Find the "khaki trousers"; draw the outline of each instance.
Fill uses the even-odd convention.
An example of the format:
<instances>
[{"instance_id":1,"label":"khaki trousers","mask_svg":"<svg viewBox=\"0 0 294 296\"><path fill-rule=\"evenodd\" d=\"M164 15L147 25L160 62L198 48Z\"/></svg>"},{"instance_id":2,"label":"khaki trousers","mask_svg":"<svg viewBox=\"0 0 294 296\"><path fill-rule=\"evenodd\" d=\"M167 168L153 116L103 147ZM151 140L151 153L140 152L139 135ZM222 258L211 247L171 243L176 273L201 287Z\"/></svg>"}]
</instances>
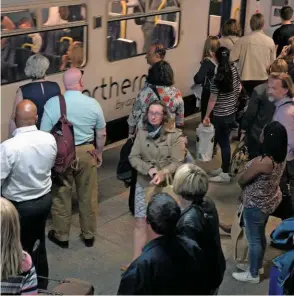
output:
<instances>
[{"instance_id":1,"label":"khaki trousers","mask_svg":"<svg viewBox=\"0 0 294 296\"><path fill-rule=\"evenodd\" d=\"M96 160L87 152L94 149L94 145L84 145L80 146L76 146L77 166L77 170L70 169L66 172L53 178L52 192L53 202L51 211L52 217L53 228L56 232L55 237L61 241L67 241L69 237L71 223L72 207L72 192L73 182L75 182L78 199L79 209L79 216L82 235L85 239L93 238L96 231L97 223L98 191L97 171Z\"/></svg>"}]
</instances>

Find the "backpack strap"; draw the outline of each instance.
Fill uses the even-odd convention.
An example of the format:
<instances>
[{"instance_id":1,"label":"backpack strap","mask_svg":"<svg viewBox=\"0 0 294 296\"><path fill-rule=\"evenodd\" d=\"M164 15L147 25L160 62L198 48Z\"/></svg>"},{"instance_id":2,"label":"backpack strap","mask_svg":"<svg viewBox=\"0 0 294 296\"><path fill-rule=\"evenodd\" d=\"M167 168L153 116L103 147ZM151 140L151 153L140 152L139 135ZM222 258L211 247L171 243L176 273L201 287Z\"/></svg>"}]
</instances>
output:
<instances>
[{"instance_id":1,"label":"backpack strap","mask_svg":"<svg viewBox=\"0 0 294 296\"><path fill-rule=\"evenodd\" d=\"M160 99L161 101L161 98L159 94L155 85L149 85L149 89L150 87L156 95L159 101Z\"/></svg>"},{"instance_id":2,"label":"backpack strap","mask_svg":"<svg viewBox=\"0 0 294 296\"><path fill-rule=\"evenodd\" d=\"M277 108L279 108L285 105L289 104L293 104L294 106L294 101L293 100L291 101L291 100L284 103Z\"/></svg>"},{"instance_id":3,"label":"backpack strap","mask_svg":"<svg viewBox=\"0 0 294 296\"><path fill-rule=\"evenodd\" d=\"M64 96L61 94L59 94L58 97L59 97L60 109L61 116L65 116L66 118L66 104Z\"/></svg>"}]
</instances>

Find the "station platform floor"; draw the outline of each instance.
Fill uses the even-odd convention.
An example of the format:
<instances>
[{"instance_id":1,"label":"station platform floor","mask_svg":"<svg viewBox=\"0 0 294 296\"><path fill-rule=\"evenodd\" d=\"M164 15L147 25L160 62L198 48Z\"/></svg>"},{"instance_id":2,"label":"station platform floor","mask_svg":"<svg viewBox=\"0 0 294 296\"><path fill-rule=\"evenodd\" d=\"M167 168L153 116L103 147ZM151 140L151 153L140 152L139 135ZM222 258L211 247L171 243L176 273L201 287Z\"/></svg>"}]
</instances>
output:
<instances>
[{"instance_id":1,"label":"station platform floor","mask_svg":"<svg viewBox=\"0 0 294 296\"><path fill-rule=\"evenodd\" d=\"M91 282L95 289L95 294L115 295L119 285L121 275L120 266L130 262L132 255L132 236L134 219L128 209L128 192L123 183L116 179L116 169L122 142L106 147L104 154L103 166L99 170L98 174L99 186L98 218L96 240L93 248L86 248L79 236L80 232L79 219L76 203L73 201L73 211L69 249L63 249L52 243L47 239L47 250L50 272L50 278L61 280L67 277L76 277ZM269 279L269 268L265 269L265 273L260 284L239 283L230 276L236 270L232 255L232 245L230 237L226 234L221 232L222 247L227 261L227 266L224 279L219 291L219 295L268 295ZM221 222L232 223L241 190L234 180L229 184L211 184L207 195L215 201ZM189 151L195 155L196 129L201 119L198 114L187 118L185 125L185 132L189 140ZM217 155L211 163L199 163L207 172L220 166L220 155ZM280 254L280 251L276 250L269 246L265 258L265 267L269 267L272 258ZM280 223L280 219L270 218L267 228L267 235ZM56 286L56 282L50 282L49 290ZM47 225L47 230L51 230L51 220L49 219Z\"/></svg>"}]
</instances>

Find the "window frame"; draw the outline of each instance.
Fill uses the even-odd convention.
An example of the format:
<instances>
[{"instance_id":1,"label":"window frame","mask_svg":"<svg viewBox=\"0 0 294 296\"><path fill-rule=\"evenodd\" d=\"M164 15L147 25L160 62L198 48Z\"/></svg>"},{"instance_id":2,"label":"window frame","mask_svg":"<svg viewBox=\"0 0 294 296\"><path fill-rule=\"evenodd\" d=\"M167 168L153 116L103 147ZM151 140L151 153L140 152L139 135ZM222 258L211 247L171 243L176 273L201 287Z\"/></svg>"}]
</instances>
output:
<instances>
[{"instance_id":1,"label":"window frame","mask_svg":"<svg viewBox=\"0 0 294 296\"><path fill-rule=\"evenodd\" d=\"M174 0L178 3L179 7L171 7L165 8L159 11L152 11L145 13L136 13L124 15L114 16L110 16L109 13L109 3L111 3L111 0L108 0L106 6L106 25L105 36L106 44L105 57L108 63L114 63L122 61L127 60L141 56L146 55L146 52L137 54L137 55L122 59L110 61L108 58L108 47L107 43L108 31L108 26L109 22L120 21L134 20L140 18L144 18L169 14L175 13L179 15L178 24L178 34L175 46L171 48L166 48L167 51L177 48L180 42L181 22L181 14L182 12L180 4L178 0ZM149 4L149 0L146 4L146 5Z\"/></svg>"},{"instance_id":2,"label":"window frame","mask_svg":"<svg viewBox=\"0 0 294 296\"><path fill-rule=\"evenodd\" d=\"M80 68L83 69L87 65L88 61L88 50L89 46L88 42L89 38L88 37L89 31L88 0L84 0L81 2L74 1L69 4L61 2L56 3L54 2L46 4L41 4L33 6L31 5L24 6L8 8L3 8L1 12L3 14L8 14L15 11L21 10L25 10L36 9L36 27L28 29L17 29L4 32L1 32L1 38L7 38L24 35L36 33L40 33L50 31L54 31L64 29L72 28L83 27L83 38L84 36L83 44L83 48L84 58L83 63ZM86 7L86 16L85 20L69 22L65 24L60 25L46 26L43 25L42 12L42 8L49 8L55 5L59 7L64 6L83 5L83 3ZM26 78L6 83L0 85L4 86L19 82L30 79L31 78L27 77ZM51 74L45 74L48 76L64 73L64 71L59 71Z\"/></svg>"}]
</instances>

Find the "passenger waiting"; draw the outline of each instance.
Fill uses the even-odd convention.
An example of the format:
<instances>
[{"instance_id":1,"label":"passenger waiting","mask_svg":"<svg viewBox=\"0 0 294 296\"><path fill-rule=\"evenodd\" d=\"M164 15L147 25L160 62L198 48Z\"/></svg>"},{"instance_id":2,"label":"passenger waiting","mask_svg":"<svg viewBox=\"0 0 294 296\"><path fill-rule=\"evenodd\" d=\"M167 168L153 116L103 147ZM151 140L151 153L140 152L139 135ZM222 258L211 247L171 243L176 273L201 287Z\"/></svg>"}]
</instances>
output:
<instances>
[{"instance_id":1,"label":"passenger waiting","mask_svg":"<svg viewBox=\"0 0 294 296\"><path fill-rule=\"evenodd\" d=\"M146 228L147 224L145 219L146 213L145 188L151 184L155 185L164 184L167 176L174 174L179 165L184 161L185 151L182 145L181 140L182 132L174 128L174 125L170 123L170 117L166 105L162 102L157 100L151 103L147 108L143 122L143 127L138 132L129 159L132 166L136 169L138 173L135 196L135 220L134 236L133 261L139 257L146 242Z\"/></svg>"},{"instance_id":2,"label":"passenger waiting","mask_svg":"<svg viewBox=\"0 0 294 296\"><path fill-rule=\"evenodd\" d=\"M217 62L215 55L220 46L219 40L217 36L210 36L206 39L204 47L202 60L201 65L199 70L194 77L194 84L202 84L201 105L201 120L203 120L206 114L208 102L210 97L210 93L211 81L215 74L215 69Z\"/></svg>"},{"instance_id":3,"label":"passenger waiting","mask_svg":"<svg viewBox=\"0 0 294 296\"><path fill-rule=\"evenodd\" d=\"M151 102L160 100L166 105L170 116L174 120L177 127L182 127L184 124L184 104L181 93L177 88L173 86L174 82L174 74L172 69L169 63L165 61L160 61L152 65L148 71L148 75L146 80L147 82L136 98L133 108L130 115L128 119L129 129L129 134L134 135L137 127L139 129L143 127L143 119L145 115L147 107Z\"/></svg>"},{"instance_id":4,"label":"passenger waiting","mask_svg":"<svg viewBox=\"0 0 294 296\"><path fill-rule=\"evenodd\" d=\"M276 29L273 35L273 39L275 43L278 57L281 53L284 47L288 45L288 41L293 35L294 37L294 24L292 24L291 20L293 16L293 7L289 6L283 6L280 10L280 16L282 23L280 27Z\"/></svg>"},{"instance_id":5,"label":"passenger waiting","mask_svg":"<svg viewBox=\"0 0 294 296\"><path fill-rule=\"evenodd\" d=\"M242 84L249 96L251 96L253 90L256 86L265 82L268 78L267 68L273 63L276 58L276 53L274 41L263 32L264 22L264 16L259 13L252 15L250 22L252 33L241 38L237 41L231 51L230 57L231 61L236 62L238 61L240 68Z\"/></svg>"},{"instance_id":6,"label":"passenger waiting","mask_svg":"<svg viewBox=\"0 0 294 296\"><path fill-rule=\"evenodd\" d=\"M104 117L103 111L98 101L83 94L83 71L76 68L71 68L65 72L63 78L65 89L64 97L66 102L67 118L73 125L76 155L78 160L75 168L72 167L62 174L56 174L53 179L52 193L53 199L52 212L52 223L53 229L49 231L48 238L54 243L63 248L68 248L71 222L72 208L72 196L73 182L75 182L79 205L80 224L82 232L81 237L87 247L93 247L97 225L97 208L98 200L97 167L101 166L103 149L105 144L106 136L106 123ZM40 129L45 131L50 132L61 116L59 100L58 96L55 96L46 103Z\"/></svg>"},{"instance_id":7,"label":"passenger waiting","mask_svg":"<svg viewBox=\"0 0 294 296\"><path fill-rule=\"evenodd\" d=\"M70 45L68 50L66 54L62 56L62 63L60 67L60 71L63 71L67 69L65 68L78 68L82 66L84 60L83 43L81 42L75 41Z\"/></svg>"},{"instance_id":8,"label":"passenger waiting","mask_svg":"<svg viewBox=\"0 0 294 296\"><path fill-rule=\"evenodd\" d=\"M44 110L44 106L48 100L52 97L57 95L61 93L59 86L56 82L46 81L45 78L46 72L49 67L49 60L45 57L39 54L31 56L27 61L25 69L25 74L33 81L20 87L17 92L15 100L12 114L9 127L9 133L11 138L13 132L16 128L14 119L16 106L24 99L32 101L37 107L38 116L36 124L37 128L39 129Z\"/></svg>"},{"instance_id":9,"label":"passenger waiting","mask_svg":"<svg viewBox=\"0 0 294 296\"><path fill-rule=\"evenodd\" d=\"M1 156L1 183L2 195L13 203L20 215L21 233L21 242L24 250L32 255L34 245L38 239L40 242L39 250L34 263L39 276L48 277L49 272L47 258L45 240L45 230L46 220L49 214L52 204L51 191L51 170L54 164L57 152L56 141L52 135L38 130L35 124L37 120L37 108L31 100L23 100L16 106L15 121L17 129L13 133L14 137L5 141L0 144ZM46 279L39 279L39 288L46 289L48 283Z\"/></svg>"},{"instance_id":10,"label":"passenger waiting","mask_svg":"<svg viewBox=\"0 0 294 296\"><path fill-rule=\"evenodd\" d=\"M282 191L283 195L287 196L291 196L292 200L292 214L294 217L294 86L291 78L288 74L282 73L272 73L269 78L268 89L269 98L273 101L276 107L275 114L274 112L273 120L280 122L286 129L288 137L288 149L286 167L285 174L283 174L280 186Z\"/></svg>"},{"instance_id":11,"label":"passenger waiting","mask_svg":"<svg viewBox=\"0 0 294 296\"><path fill-rule=\"evenodd\" d=\"M241 35L241 29L239 24L237 20L235 19L228 19L224 24L222 28L222 36L219 41L221 46L226 47L230 50L234 47L235 44L239 39Z\"/></svg>"},{"instance_id":12,"label":"passenger waiting","mask_svg":"<svg viewBox=\"0 0 294 296\"><path fill-rule=\"evenodd\" d=\"M12 203L1 196L0 200L1 222L1 295L38 295L37 286L38 282L36 272L30 255L24 251L21 244L19 215Z\"/></svg>"},{"instance_id":13,"label":"passenger waiting","mask_svg":"<svg viewBox=\"0 0 294 296\"><path fill-rule=\"evenodd\" d=\"M218 213L214 203L211 199L205 196L208 190L209 183L207 174L198 166L191 164L185 164L177 169L174 179L173 186L174 192L181 197L180 199L180 203L183 210L180 218L177 224L177 234L183 236L187 237L195 241L204 253L205 259L205 265L203 268L203 273L206 277L206 289L204 293L206 295L215 295L223 280L226 264L221 245L219 229L219 222Z\"/></svg>"},{"instance_id":14,"label":"passenger waiting","mask_svg":"<svg viewBox=\"0 0 294 296\"><path fill-rule=\"evenodd\" d=\"M248 150L250 160L254 158L261 154L261 150L260 135L263 129L267 124L271 122L275 109L274 103L268 99L268 81L262 84L255 87L249 101L248 106L243 118L242 123L243 134L246 135L246 139ZM269 71L270 73L274 72L285 73L289 70L286 62L282 59L277 59L270 67Z\"/></svg>"},{"instance_id":15,"label":"passenger waiting","mask_svg":"<svg viewBox=\"0 0 294 296\"><path fill-rule=\"evenodd\" d=\"M121 280L117 295L201 295L205 294L206 283L203 279L202 271L205 264L205 259L203 253L196 243L192 240L184 237L176 236L176 226L180 216L180 207L172 197L164 193L159 193L154 196L149 204L147 209L146 226L146 230L148 237L148 242L143 249L142 253L130 266L124 273Z\"/></svg>"},{"instance_id":16,"label":"passenger waiting","mask_svg":"<svg viewBox=\"0 0 294 296\"><path fill-rule=\"evenodd\" d=\"M244 208L243 212L243 216L246 234L249 245L249 266L245 264L240 264L236 267L244 272L234 272L232 275L236 280L244 282L256 283L260 282L259 274L263 272L262 268L264 256L267 244L265 230L269 215L275 211L281 202L282 198L282 194L279 185L285 166L285 160L287 153L287 132L284 126L278 122L273 122L265 127L261 136L262 148L262 154L252 160L247 164L244 172L241 176L238 182L243 191L241 197Z\"/></svg>"},{"instance_id":17,"label":"passenger waiting","mask_svg":"<svg viewBox=\"0 0 294 296\"><path fill-rule=\"evenodd\" d=\"M158 43L153 43L149 48L146 54L146 58L147 62L150 66L152 66L156 63L165 59L166 51L163 45Z\"/></svg>"},{"instance_id":18,"label":"passenger waiting","mask_svg":"<svg viewBox=\"0 0 294 296\"><path fill-rule=\"evenodd\" d=\"M231 150L229 136L230 138L230 133L235 121L235 116L237 109L237 103L240 92L240 82L237 68L229 62L230 52L226 47L220 47L216 53L216 59L218 63L216 73L211 84L211 95L208 104L207 112L203 121L204 125L210 125L210 115L213 110L213 117L212 121L215 127L215 139L221 149L222 163L222 167L211 172L210 182L215 182L226 183L230 182L229 170L231 158Z\"/></svg>"},{"instance_id":19,"label":"passenger waiting","mask_svg":"<svg viewBox=\"0 0 294 296\"><path fill-rule=\"evenodd\" d=\"M31 47L31 51L34 53L39 53L40 50L42 46L42 38L40 34L38 33L34 33L26 35L30 38L32 38L32 41L33 47ZM19 29L29 29L33 27L32 24L31 20L30 20L27 18L22 18L19 22L19 26L18 24Z\"/></svg>"}]
</instances>

